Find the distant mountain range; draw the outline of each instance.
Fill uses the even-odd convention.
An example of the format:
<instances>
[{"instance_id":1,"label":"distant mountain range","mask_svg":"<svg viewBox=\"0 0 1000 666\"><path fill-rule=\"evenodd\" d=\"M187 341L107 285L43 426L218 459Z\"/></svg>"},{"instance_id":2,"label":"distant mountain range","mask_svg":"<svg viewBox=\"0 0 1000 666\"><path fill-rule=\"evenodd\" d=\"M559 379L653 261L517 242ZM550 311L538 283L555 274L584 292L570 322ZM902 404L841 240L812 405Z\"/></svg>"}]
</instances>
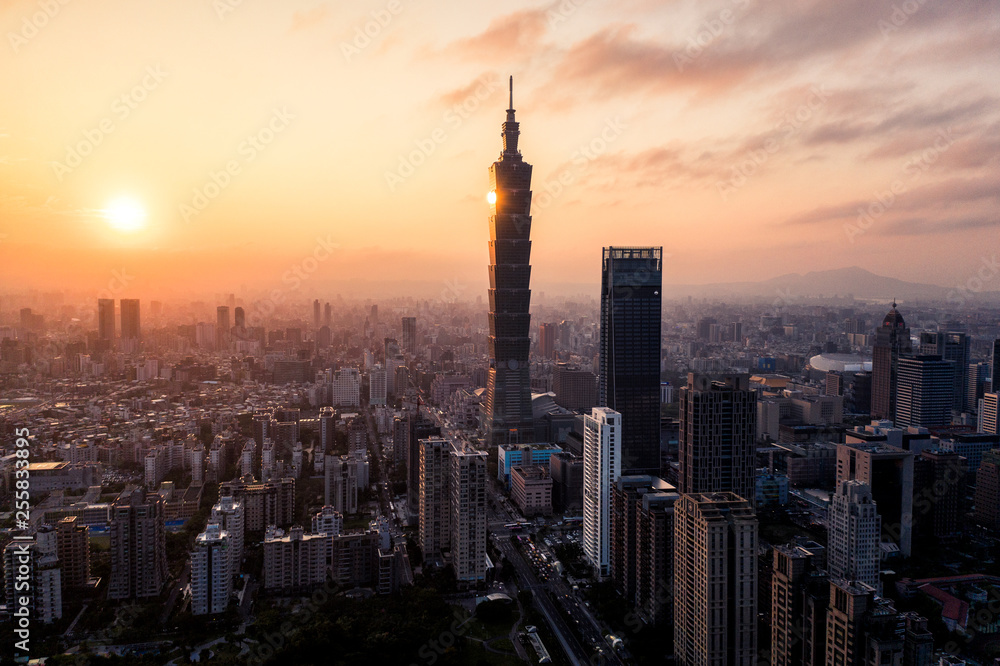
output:
<instances>
[{"instance_id":1,"label":"distant mountain range","mask_svg":"<svg viewBox=\"0 0 1000 666\"><path fill-rule=\"evenodd\" d=\"M732 298L740 300L771 301L777 304L792 304L800 302L849 300L853 299L873 301L925 302L938 301L954 304L957 308L968 304L987 304L1000 303L1000 290L984 290L991 285L987 282L979 293L952 287L915 283L878 275L859 267L850 267L832 270L811 272L804 274L788 274L757 282L735 282L698 285L664 284L664 298L681 298L689 296L699 298ZM1000 288L1000 276L996 276L996 286ZM974 281L970 286L974 287L980 284Z\"/></svg>"}]
</instances>

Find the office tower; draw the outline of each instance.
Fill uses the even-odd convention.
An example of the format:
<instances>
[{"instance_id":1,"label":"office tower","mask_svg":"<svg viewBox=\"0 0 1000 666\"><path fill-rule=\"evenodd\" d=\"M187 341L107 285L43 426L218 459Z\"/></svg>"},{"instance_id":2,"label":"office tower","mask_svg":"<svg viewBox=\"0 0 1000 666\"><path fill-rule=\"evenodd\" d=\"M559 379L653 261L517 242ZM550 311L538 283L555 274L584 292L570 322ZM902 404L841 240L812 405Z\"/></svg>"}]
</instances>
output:
<instances>
[{"instance_id":1,"label":"office tower","mask_svg":"<svg viewBox=\"0 0 1000 666\"><path fill-rule=\"evenodd\" d=\"M451 531L450 542L452 563L456 578L459 582L474 583L485 580L487 569L487 491L488 485L487 460L488 454L483 451L465 450L453 447L450 453L450 516L448 522Z\"/></svg>"},{"instance_id":2,"label":"office tower","mask_svg":"<svg viewBox=\"0 0 1000 666\"><path fill-rule=\"evenodd\" d=\"M218 502L212 507L210 521L217 524L229 534L229 547L232 562L231 571L235 575L240 572L244 548L245 527L246 519L244 505L232 496L220 497Z\"/></svg>"},{"instance_id":3,"label":"office tower","mask_svg":"<svg viewBox=\"0 0 1000 666\"><path fill-rule=\"evenodd\" d=\"M752 502L755 495L755 442L757 409L755 392L749 390L749 380L747 375L733 375L714 381L705 376L690 373L686 387L680 390L679 475L678 491L684 493L732 492Z\"/></svg>"},{"instance_id":4,"label":"office tower","mask_svg":"<svg viewBox=\"0 0 1000 666\"><path fill-rule=\"evenodd\" d=\"M164 501L158 494L148 493L140 487L127 497L120 497L111 504L109 529L110 535L111 569L107 598L116 600L150 598L159 596L168 575L166 556Z\"/></svg>"},{"instance_id":5,"label":"office tower","mask_svg":"<svg viewBox=\"0 0 1000 666\"><path fill-rule=\"evenodd\" d=\"M584 462L583 551L600 579L610 575L610 539L611 487L621 475L622 415L608 407L596 407L584 419L584 433L583 454Z\"/></svg>"},{"instance_id":6,"label":"office tower","mask_svg":"<svg viewBox=\"0 0 1000 666\"><path fill-rule=\"evenodd\" d=\"M360 398L361 376L357 368L342 368L334 373L334 377L330 383L330 394L333 407L351 407L356 408L360 407Z\"/></svg>"},{"instance_id":7,"label":"office tower","mask_svg":"<svg viewBox=\"0 0 1000 666\"><path fill-rule=\"evenodd\" d=\"M893 423L898 427L916 426L929 428L949 425L952 420L955 362L943 360L939 355L900 356L898 362L896 398L896 416Z\"/></svg>"},{"instance_id":8,"label":"office tower","mask_svg":"<svg viewBox=\"0 0 1000 666\"><path fill-rule=\"evenodd\" d=\"M319 299L315 299L313 303L313 325L314 329L318 329L321 324L321 307Z\"/></svg>"},{"instance_id":9,"label":"office tower","mask_svg":"<svg viewBox=\"0 0 1000 666\"><path fill-rule=\"evenodd\" d=\"M823 568L824 548L817 543L805 541L794 541L790 544L775 546L773 550L773 571L771 583L771 666L803 666L807 663L823 664L822 658L818 663L806 657L807 644L806 627L813 624L812 618L807 619L812 609L806 604L810 589L820 586L829 586ZM825 616L825 605L820 610Z\"/></svg>"},{"instance_id":10,"label":"office tower","mask_svg":"<svg viewBox=\"0 0 1000 666\"><path fill-rule=\"evenodd\" d=\"M324 534L305 534L302 527L292 527L287 535L280 529L273 527L267 528L263 545L263 588L268 591L282 590L310 592L327 581L327 559L331 549L330 544L331 537Z\"/></svg>"},{"instance_id":11,"label":"office tower","mask_svg":"<svg viewBox=\"0 0 1000 666\"><path fill-rule=\"evenodd\" d=\"M408 475L407 490L408 512L411 520L417 520L420 514L420 492L421 482L420 461L422 449L421 441L425 439L441 437L441 429L431 420L420 413L418 408L417 413L408 415L408 435L407 439L408 455L407 471Z\"/></svg>"},{"instance_id":12,"label":"office tower","mask_svg":"<svg viewBox=\"0 0 1000 666\"><path fill-rule=\"evenodd\" d=\"M523 516L528 517L541 514L548 515L552 513L553 487L554 483L548 467L540 465L516 465L511 467L510 478L510 498Z\"/></svg>"},{"instance_id":13,"label":"office tower","mask_svg":"<svg viewBox=\"0 0 1000 666\"><path fill-rule=\"evenodd\" d=\"M401 354L397 353L387 358L386 364L387 386L387 393L397 396L403 396L408 388L408 380L407 369L405 359Z\"/></svg>"},{"instance_id":14,"label":"office tower","mask_svg":"<svg viewBox=\"0 0 1000 666\"><path fill-rule=\"evenodd\" d=\"M836 485L853 480L866 484L870 489L882 522L882 540L895 543L904 557L909 557L912 549L912 525L914 452L877 442L837 444L837 466Z\"/></svg>"},{"instance_id":15,"label":"office tower","mask_svg":"<svg viewBox=\"0 0 1000 666\"><path fill-rule=\"evenodd\" d=\"M393 417L392 428L392 461L394 466L404 470L409 458L409 444L408 440L409 428L408 418L405 415Z\"/></svg>"},{"instance_id":16,"label":"office tower","mask_svg":"<svg viewBox=\"0 0 1000 666\"><path fill-rule=\"evenodd\" d=\"M197 535L190 560L191 610L192 615L216 614L225 612L233 590L231 541L230 534L219 525L214 523L209 523L203 532Z\"/></svg>"},{"instance_id":17,"label":"office tower","mask_svg":"<svg viewBox=\"0 0 1000 666\"><path fill-rule=\"evenodd\" d=\"M419 542L425 561L437 563L442 561L442 552L448 550L451 536L450 485L452 474L449 457L450 445L446 440L438 437L419 440Z\"/></svg>"},{"instance_id":18,"label":"office tower","mask_svg":"<svg viewBox=\"0 0 1000 666\"><path fill-rule=\"evenodd\" d=\"M324 504L329 505L342 514L353 514L358 512L358 494L359 482L356 463L345 456L337 456L327 455L325 459L325 495Z\"/></svg>"},{"instance_id":19,"label":"office tower","mask_svg":"<svg viewBox=\"0 0 1000 666\"><path fill-rule=\"evenodd\" d=\"M752 666L756 663L757 583L756 549L757 545L757 520L750 503L730 492L704 494L682 494L675 504L674 597L674 654L678 666Z\"/></svg>"},{"instance_id":20,"label":"office tower","mask_svg":"<svg viewBox=\"0 0 1000 666\"><path fill-rule=\"evenodd\" d=\"M988 377L989 367L989 363L969 363L967 370L966 401L968 412L978 414L980 401L989 387L989 382Z\"/></svg>"},{"instance_id":21,"label":"office tower","mask_svg":"<svg viewBox=\"0 0 1000 666\"><path fill-rule=\"evenodd\" d=\"M98 326L98 340L104 350L110 349L113 345L116 330L115 305L114 299L98 299L98 306L97 322Z\"/></svg>"},{"instance_id":22,"label":"office tower","mask_svg":"<svg viewBox=\"0 0 1000 666\"><path fill-rule=\"evenodd\" d=\"M990 375L991 383L990 388L993 393L1000 392L1000 337L993 342L990 366L991 366Z\"/></svg>"},{"instance_id":23,"label":"office tower","mask_svg":"<svg viewBox=\"0 0 1000 666\"><path fill-rule=\"evenodd\" d=\"M550 454L549 465L550 475L553 481L553 509L558 512L582 511L583 503L583 470L584 466L582 457L567 451L561 451Z\"/></svg>"},{"instance_id":24,"label":"office tower","mask_svg":"<svg viewBox=\"0 0 1000 666\"><path fill-rule=\"evenodd\" d=\"M333 407L322 407L319 412L320 442L323 452L330 452L333 448L335 444L336 413Z\"/></svg>"},{"instance_id":25,"label":"office tower","mask_svg":"<svg viewBox=\"0 0 1000 666\"><path fill-rule=\"evenodd\" d=\"M18 611L26 606L20 602L27 599L27 606L30 617L45 624L50 624L62 618L62 591L63 587L60 564L57 554L41 532L37 532L32 540L12 541L5 546L3 554L4 582L8 611L18 618Z\"/></svg>"},{"instance_id":26,"label":"office tower","mask_svg":"<svg viewBox=\"0 0 1000 666\"><path fill-rule=\"evenodd\" d=\"M384 358L387 362L390 359L401 355L401 348L398 341L394 338L386 337L383 342L384 348L383 350L384 354Z\"/></svg>"},{"instance_id":27,"label":"office tower","mask_svg":"<svg viewBox=\"0 0 1000 666\"><path fill-rule=\"evenodd\" d=\"M910 332L893 301L892 308L884 318L882 324L876 331L873 348L872 373L872 408L871 413L874 418L896 420L896 409L897 362L900 356L911 352Z\"/></svg>"},{"instance_id":28,"label":"office tower","mask_svg":"<svg viewBox=\"0 0 1000 666\"><path fill-rule=\"evenodd\" d=\"M555 339L557 332L557 324L551 323L542 323L539 327L539 353L542 359L551 359L555 357Z\"/></svg>"},{"instance_id":29,"label":"office tower","mask_svg":"<svg viewBox=\"0 0 1000 666\"><path fill-rule=\"evenodd\" d=\"M228 306L217 306L216 337L216 349L222 351L228 350L230 345L230 333L231 329L230 318L230 310Z\"/></svg>"},{"instance_id":30,"label":"office tower","mask_svg":"<svg viewBox=\"0 0 1000 666\"><path fill-rule=\"evenodd\" d=\"M872 410L872 372L862 372L860 373L855 373L850 383L850 387L845 402L845 408L849 413L858 414L871 414Z\"/></svg>"},{"instance_id":31,"label":"office tower","mask_svg":"<svg viewBox=\"0 0 1000 666\"><path fill-rule=\"evenodd\" d=\"M662 247L604 247L602 266L599 378L598 404L616 410L622 417L622 442L621 461L623 474L640 474L660 476L660 370Z\"/></svg>"},{"instance_id":32,"label":"office tower","mask_svg":"<svg viewBox=\"0 0 1000 666\"><path fill-rule=\"evenodd\" d=\"M385 405L387 398L386 368L381 364L376 364L369 373L369 404L372 406Z\"/></svg>"},{"instance_id":33,"label":"office tower","mask_svg":"<svg viewBox=\"0 0 1000 666\"><path fill-rule=\"evenodd\" d=\"M944 361L953 361L953 387L951 393L952 400L951 409L958 414L974 409L974 405L969 404L967 398L968 370L970 362L970 339L964 332L923 332L920 334L918 355L940 356Z\"/></svg>"},{"instance_id":34,"label":"office tower","mask_svg":"<svg viewBox=\"0 0 1000 666\"><path fill-rule=\"evenodd\" d=\"M672 628L673 606L673 584L674 524L675 503L681 496L669 485L665 488L643 494L636 509L636 590L635 605L645 622Z\"/></svg>"},{"instance_id":35,"label":"office tower","mask_svg":"<svg viewBox=\"0 0 1000 666\"><path fill-rule=\"evenodd\" d=\"M89 527L79 523L79 516L66 516L56 523L56 532L57 554L61 571L62 584L64 589L82 588L86 586L90 578L90 564Z\"/></svg>"},{"instance_id":36,"label":"office tower","mask_svg":"<svg viewBox=\"0 0 1000 666\"><path fill-rule=\"evenodd\" d=\"M128 340L137 341L141 339L140 311L140 306L139 299L120 299L121 319L121 336L122 340Z\"/></svg>"},{"instance_id":37,"label":"office tower","mask_svg":"<svg viewBox=\"0 0 1000 666\"><path fill-rule=\"evenodd\" d=\"M983 455L976 477L974 517L976 523L990 530L1000 529L1000 450L992 450Z\"/></svg>"},{"instance_id":38,"label":"office tower","mask_svg":"<svg viewBox=\"0 0 1000 666\"><path fill-rule=\"evenodd\" d=\"M669 493L675 490L672 486L658 477L635 475L619 477L612 485L610 492L611 509L610 522L610 544L609 563L610 575L616 590L620 593L629 604L636 605L638 582L639 539L638 535L640 507L645 496L660 493Z\"/></svg>"},{"instance_id":39,"label":"office tower","mask_svg":"<svg viewBox=\"0 0 1000 666\"><path fill-rule=\"evenodd\" d=\"M530 242L531 165L523 161L518 148L519 127L512 102L512 82L511 78L511 101L503 127L503 153L489 169L491 188L489 199L490 205L489 328L488 348L489 370L485 400L485 444L490 448L503 444L533 441L533 420L531 406L529 367Z\"/></svg>"},{"instance_id":40,"label":"office tower","mask_svg":"<svg viewBox=\"0 0 1000 666\"><path fill-rule=\"evenodd\" d=\"M271 525L283 526L291 524L294 518L295 498L295 480L291 478L284 478L274 481L258 482L248 478L220 483L220 498L231 496L244 506L244 532L262 531Z\"/></svg>"},{"instance_id":41,"label":"office tower","mask_svg":"<svg viewBox=\"0 0 1000 666\"><path fill-rule=\"evenodd\" d=\"M829 545L828 564L830 578L862 582L880 591L880 560L881 520L869 486L859 481L844 481L839 483L828 510Z\"/></svg>"},{"instance_id":42,"label":"office tower","mask_svg":"<svg viewBox=\"0 0 1000 666\"><path fill-rule=\"evenodd\" d=\"M234 311L234 327L238 330L244 330L246 327L245 311L243 307L236 307Z\"/></svg>"},{"instance_id":43,"label":"office tower","mask_svg":"<svg viewBox=\"0 0 1000 666\"><path fill-rule=\"evenodd\" d=\"M989 434L1000 434L998 415L1000 412L998 409L998 402L1000 402L1000 393L994 391L989 393L985 393L983 397L983 408L980 417L980 428L981 432Z\"/></svg>"},{"instance_id":44,"label":"office tower","mask_svg":"<svg viewBox=\"0 0 1000 666\"><path fill-rule=\"evenodd\" d=\"M963 509L965 494L965 471L966 461L957 452L938 449L925 449L914 459L914 503L913 510L914 534L919 543L929 540L940 543L952 543L961 538Z\"/></svg>"},{"instance_id":45,"label":"office tower","mask_svg":"<svg viewBox=\"0 0 1000 666\"><path fill-rule=\"evenodd\" d=\"M328 327L332 326L332 305L328 302L324 304L324 325L328 326Z\"/></svg>"},{"instance_id":46,"label":"office tower","mask_svg":"<svg viewBox=\"0 0 1000 666\"><path fill-rule=\"evenodd\" d=\"M417 334L416 321L416 317L410 316L406 317L402 317L402 350L412 356L416 351Z\"/></svg>"},{"instance_id":47,"label":"office tower","mask_svg":"<svg viewBox=\"0 0 1000 666\"><path fill-rule=\"evenodd\" d=\"M576 368L565 363L557 363L553 373L553 390L556 404L571 410L585 413L590 411L597 403L597 379L594 373Z\"/></svg>"}]
</instances>

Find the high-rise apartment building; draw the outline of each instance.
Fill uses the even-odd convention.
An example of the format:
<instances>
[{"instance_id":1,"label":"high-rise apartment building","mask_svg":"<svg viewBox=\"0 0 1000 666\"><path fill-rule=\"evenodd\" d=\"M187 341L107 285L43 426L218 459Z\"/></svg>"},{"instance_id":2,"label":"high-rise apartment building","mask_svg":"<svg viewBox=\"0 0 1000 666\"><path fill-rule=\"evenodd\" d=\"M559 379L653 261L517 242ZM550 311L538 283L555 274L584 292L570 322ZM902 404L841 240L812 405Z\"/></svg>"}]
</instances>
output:
<instances>
[{"instance_id":1,"label":"high-rise apartment building","mask_svg":"<svg viewBox=\"0 0 1000 666\"><path fill-rule=\"evenodd\" d=\"M807 603L813 590L828 587L824 567L824 549L821 545L807 541L795 541L787 545L775 546L773 550L773 569L771 583L771 666L822 666L823 660L816 661L809 648L810 643L825 636L825 603L818 608ZM818 621L822 622L822 634L815 635L806 631ZM813 617L818 609L822 617Z\"/></svg>"},{"instance_id":2,"label":"high-rise apartment building","mask_svg":"<svg viewBox=\"0 0 1000 666\"><path fill-rule=\"evenodd\" d=\"M621 475L622 415L608 407L594 407L590 415L584 417L584 438L583 447L584 469L583 528L583 550L590 564L601 579L608 576L610 571L611 487Z\"/></svg>"},{"instance_id":3,"label":"high-rise apartment building","mask_svg":"<svg viewBox=\"0 0 1000 666\"><path fill-rule=\"evenodd\" d=\"M21 602L27 598L27 607L30 617L45 624L50 624L62 618L62 577L57 554L43 534L36 533L33 540L12 541L5 546L3 554L4 583L8 609L16 618L25 606Z\"/></svg>"},{"instance_id":4,"label":"high-rise apartment building","mask_svg":"<svg viewBox=\"0 0 1000 666\"><path fill-rule=\"evenodd\" d=\"M360 486L356 461L345 456L326 455L324 463L325 483L325 495L324 504L332 506L337 511L343 514L353 514L358 512L358 492Z\"/></svg>"},{"instance_id":5,"label":"high-rise apartment building","mask_svg":"<svg viewBox=\"0 0 1000 666\"><path fill-rule=\"evenodd\" d=\"M190 575L191 595L191 615L218 614L226 611L233 588L233 557L230 534L217 523L209 523L203 532L197 535L191 555L191 571Z\"/></svg>"},{"instance_id":6,"label":"high-rise apartment building","mask_svg":"<svg viewBox=\"0 0 1000 666\"><path fill-rule=\"evenodd\" d=\"M295 495L295 478L284 478L260 483L252 478L245 478L220 484L220 498L230 496L243 505L245 518L244 527L246 532L261 531L272 525L283 526L290 525L294 517Z\"/></svg>"},{"instance_id":7,"label":"high-rise apartment building","mask_svg":"<svg viewBox=\"0 0 1000 666\"><path fill-rule=\"evenodd\" d=\"M616 589L629 604L638 605L638 589L641 583L639 572L640 561L644 553L640 547L640 517L644 498L659 494L672 494L676 497L673 486L658 477L634 475L619 477L611 486L610 548L609 559L610 575ZM655 539L653 535L649 533L647 546L652 546Z\"/></svg>"},{"instance_id":8,"label":"high-rise apartment building","mask_svg":"<svg viewBox=\"0 0 1000 666\"><path fill-rule=\"evenodd\" d=\"M992 450L983 455L976 477L975 500L973 517L976 523L989 529L1000 529L1000 450Z\"/></svg>"},{"instance_id":9,"label":"high-rise apartment building","mask_svg":"<svg viewBox=\"0 0 1000 666\"><path fill-rule=\"evenodd\" d=\"M599 391L598 403L622 414L622 442L621 461L623 474L660 475L660 380L662 247L604 247L603 252L601 298Z\"/></svg>"},{"instance_id":10,"label":"high-rise apartment building","mask_svg":"<svg viewBox=\"0 0 1000 666\"><path fill-rule=\"evenodd\" d=\"M449 456L451 446L447 440L439 437L432 437L419 441L419 541L425 562L442 562L442 552L450 548L451 530L451 513L450 509L451 493L450 484L452 473Z\"/></svg>"},{"instance_id":11,"label":"high-rise apartment building","mask_svg":"<svg viewBox=\"0 0 1000 666\"><path fill-rule=\"evenodd\" d=\"M829 539L828 566L830 578L863 582L877 590L881 590L880 569L881 520L869 486L859 481L844 481L839 484L831 500L828 512Z\"/></svg>"},{"instance_id":12,"label":"high-rise apartment building","mask_svg":"<svg viewBox=\"0 0 1000 666\"><path fill-rule=\"evenodd\" d=\"M332 549L330 543L333 537L325 534L305 534L301 527L292 527L287 535L280 529L273 527L268 528L263 544L263 586L265 590L302 591L311 591L326 581L328 569L328 555Z\"/></svg>"},{"instance_id":13,"label":"high-rise apartment building","mask_svg":"<svg viewBox=\"0 0 1000 666\"><path fill-rule=\"evenodd\" d=\"M487 492L488 486L487 453L482 451L465 450L453 447L450 453L450 515L449 519L451 558L457 580L462 583L473 584L485 580L487 569Z\"/></svg>"},{"instance_id":14,"label":"high-rise apartment building","mask_svg":"<svg viewBox=\"0 0 1000 666\"><path fill-rule=\"evenodd\" d=\"M703 494L682 494L675 504L674 589L675 660L679 666L754 666L757 656L757 568L756 563L757 519L749 502L730 492Z\"/></svg>"},{"instance_id":15,"label":"high-rise apartment building","mask_svg":"<svg viewBox=\"0 0 1000 666\"><path fill-rule=\"evenodd\" d=\"M755 496L756 461L755 454L756 420L757 416L756 393L749 389L749 378L745 375L733 375L714 381L705 376L692 373L688 378L687 386L681 389L679 401L680 430L679 435L679 477L678 490L682 493L732 492L752 502Z\"/></svg>"},{"instance_id":16,"label":"high-rise apartment building","mask_svg":"<svg viewBox=\"0 0 1000 666\"><path fill-rule=\"evenodd\" d=\"M928 428L946 426L951 423L955 389L954 380L956 365L953 361L945 360L936 355L920 355L918 356L903 356L898 359L895 426L903 428L912 426Z\"/></svg>"},{"instance_id":17,"label":"high-rise apartment building","mask_svg":"<svg viewBox=\"0 0 1000 666\"><path fill-rule=\"evenodd\" d=\"M636 583L635 606L646 623L672 627L673 605L674 515L676 502L680 496L671 486L642 494L636 509Z\"/></svg>"},{"instance_id":18,"label":"high-rise apartment building","mask_svg":"<svg viewBox=\"0 0 1000 666\"><path fill-rule=\"evenodd\" d=\"M61 519L55 526L56 534L57 554L62 572L61 576L64 589L82 588L87 585L90 578L90 562L89 527L80 523L78 516L68 516Z\"/></svg>"},{"instance_id":19,"label":"high-rise apartment building","mask_svg":"<svg viewBox=\"0 0 1000 666\"><path fill-rule=\"evenodd\" d=\"M420 461L422 450L421 441L430 438L438 438L442 435L440 427L435 425L433 421L420 413L418 408L417 414L408 414L407 419L408 434L407 439L408 457L407 470L408 474L407 493L408 508L411 521L418 520L421 512L420 507L421 470Z\"/></svg>"},{"instance_id":20,"label":"high-rise apartment building","mask_svg":"<svg viewBox=\"0 0 1000 666\"><path fill-rule=\"evenodd\" d=\"M511 100L503 127L503 150L499 160L493 163L489 170L491 189L488 198L490 203L489 332L488 342L489 372L485 397L485 443L491 448L498 445L533 441L533 421L531 405L529 365L530 283L531 178L532 166L524 161L518 148L519 127L512 102L512 84L511 80Z\"/></svg>"},{"instance_id":21,"label":"high-rise apartment building","mask_svg":"<svg viewBox=\"0 0 1000 666\"><path fill-rule=\"evenodd\" d=\"M109 521L111 569L107 598L117 600L151 598L159 595L168 575L166 555L165 520L165 503L159 495L151 493L139 488L126 498L121 497L111 504Z\"/></svg>"},{"instance_id":22,"label":"high-rise apartment building","mask_svg":"<svg viewBox=\"0 0 1000 666\"><path fill-rule=\"evenodd\" d=\"M890 311L884 318L882 324L876 331L875 341L873 345L871 411L873 418L895 420L896 410L897 363L900 356L911 352L910 332L905 323L894 302Z\"/></svg>"},{"instance_id":23,"label":"high-rise apartment building","mask_svg":"<svg viewBox=\"0 0 1000 666\"><path fill-rule=\"evenodd\" d=\"M241 568L242 559L244 550L245 524L245 509L242 503L231 496L226 496L221 498L212 508L209 522L218 524L229 536L229 550L232 562L231 570L233 574L238 574Z\"/></svg>"}]
</instances>

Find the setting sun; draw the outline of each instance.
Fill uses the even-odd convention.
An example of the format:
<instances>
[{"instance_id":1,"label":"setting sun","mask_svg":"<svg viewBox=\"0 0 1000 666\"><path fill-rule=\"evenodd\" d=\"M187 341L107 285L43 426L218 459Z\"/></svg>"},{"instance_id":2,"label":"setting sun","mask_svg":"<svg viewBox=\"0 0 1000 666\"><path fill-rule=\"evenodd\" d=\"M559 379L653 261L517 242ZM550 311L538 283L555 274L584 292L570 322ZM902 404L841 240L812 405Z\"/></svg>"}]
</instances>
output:
<instances>
[{"instance_id":1,"label":"setting sun","mask_svg":"<svg viewBox=\"0 0 1000 666\"><path fill-rule=\"evenodd\" d=\"M113 201L102 211L105 218L114 229L121 231L134 231L143 227L146 219L146 212L142 206L133 199L125 198L120 198Z\"/></svg>"}]
</instances>

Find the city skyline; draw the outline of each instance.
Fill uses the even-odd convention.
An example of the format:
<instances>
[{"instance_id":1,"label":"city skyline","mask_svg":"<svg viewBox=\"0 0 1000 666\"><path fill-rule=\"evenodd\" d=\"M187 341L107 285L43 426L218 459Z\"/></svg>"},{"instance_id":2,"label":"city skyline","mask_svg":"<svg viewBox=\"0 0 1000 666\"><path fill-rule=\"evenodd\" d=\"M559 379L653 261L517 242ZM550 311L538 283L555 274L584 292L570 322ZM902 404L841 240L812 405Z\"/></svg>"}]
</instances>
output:
<instances>
[{"instance_id":1,"label":"city skyline","mask_svg":"<svg viewBox=\"0 0 1000 666\"><path fill-rule=\"evenodd\" d=\"M596 3L520 4L484 11L397 3L351 8L294 3L277 7L219 1L194 8L66 5L40 20L35 2L8 2L0 16L10 54L0 82L19 93L0 103L1 215L5 280L42 288L69 283L98 292L122 268L136 276L130 288L159 294L238 283L264 289L280 286L287 270L315 252L337 254L337 261L322 261L310 280L350 284L366 266L380 263L389 282L416 273L436 284L458 281L477 291L487 260L479 240L488 183L476 167L495 155L491 129L511 73L519 80L519 102L536 123L524 142L537 166L536 284L596 282L587 258L604 244L662 245L671 256L664 283L700 283L860 265L906 280L963 285L973 274L960 247L986 245L996 230L997 110L980 82L996 77L996 65L980 56L996 46L996 12L987 4L917 5L911 14L889 2L757 4L734 2L655 5L637 1L615 8ZM631 224L611 240L601 221L625 213ZM89 75L69 79L62 69L68 51ZM761 267L758 256L781 251L783 266ZM96 35L110 45L107 51L83 48ZM276 58L255 47L264 42L283 47ZM158 30L116 30L116 25L155 25ZM434 248L441 234L451 239L448 253ZM570 248L561 240L570 228L578 236ZM907 260L934 252L933 264ZM661 192L670 193L669 211L660 206ZM173 40L170 25L190 38Z\"/></svg>"}]
</instances>

